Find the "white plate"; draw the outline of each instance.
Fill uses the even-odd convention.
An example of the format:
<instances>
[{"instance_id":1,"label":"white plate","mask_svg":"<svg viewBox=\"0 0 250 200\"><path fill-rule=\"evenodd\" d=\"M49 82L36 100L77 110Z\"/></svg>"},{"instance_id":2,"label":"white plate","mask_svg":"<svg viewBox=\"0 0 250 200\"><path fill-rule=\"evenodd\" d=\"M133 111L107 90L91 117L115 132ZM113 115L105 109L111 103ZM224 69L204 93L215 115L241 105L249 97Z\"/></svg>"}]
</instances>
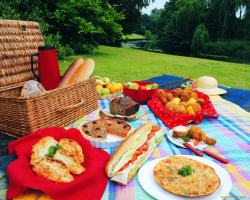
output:
<instances>
[{"instance_id":1,"label":"white plate","mask_svg":"<svg viewBox=\"0 0 250 200\"><path fill-rule=\"evenodd\" d=\"M180 138L173 138L173 130L169 130L171 131L168 131L167 136L168 139L174 144L180 147L185 148L186 148L183 144L184 141ZM186 142L195 148L198 149L204 149L208 147L208 145L202 141L201 140L197 146L194 146L193 142Z\"/></svg>"},{"instance_id":2,"label":"white plate","mask_svg":"<svg viewBox=\"0 0 250 200\"><path fill-rule=\"evenodd\" d=\"M87 138L86 138L92 145L93 147L98 148L115 148L121 145L121 143L127 138L119 138L108 134L107 137L106 141L99 141L92 139L94 140ZM88 122L86 122L84 123L78 127L78 131L79 129L82 134L81 130L81 126L85 124L86 123ZM132 127L131 128L132 134L134 131L133 127L129 124L127 122L127 124Z\"/></svg>"},{"instance_id":3,"label":"white plate","mask_svg":"<svg viewBox=\"0 0 250 200\"><path fill-rule=\"evenodd\" d=\"M228 173L221 167L217 164L205 158L200 157L196 156L181 155L198 161L208 165L213 168L220 179L220 185L218 189L211 195L205 197L197 198L180 197L169 192L162 187L157 182L154 177L153 172L153 170L156 165L159 161L164 159L167 158L167 157L154 160L149 162L142 166L140 170L139 169L138 178L139 182L142 187L148 194L157 199L162 200L186 200L184 199L193 200L219 200L223 199L222 196L227 196L231 190L232 184L231 178L230 177Z\"/></svg>"}]
</instances>

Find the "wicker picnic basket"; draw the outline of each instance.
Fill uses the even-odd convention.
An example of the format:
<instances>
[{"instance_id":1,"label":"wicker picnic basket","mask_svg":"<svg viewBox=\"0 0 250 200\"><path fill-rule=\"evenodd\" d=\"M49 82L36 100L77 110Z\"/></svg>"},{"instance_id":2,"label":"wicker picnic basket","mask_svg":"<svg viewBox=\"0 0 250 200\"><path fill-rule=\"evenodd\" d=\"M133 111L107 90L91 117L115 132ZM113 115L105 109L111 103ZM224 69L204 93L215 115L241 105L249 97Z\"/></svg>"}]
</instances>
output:
<instances>
[{"instance_id":1,"label":"wicker picnic basket","mask_svg":"<svg viewBox=\"0 0 250 200\"><path fill-rule=\"evenodd\" d=\"M98 108L98 99L96 91L96 79L93 77L85 81L77 82L66 87L59 88L28 97L20 97L22 87L25 81L35 79L30 66L31 61L30 56L38 51L38 46L44 46L44 40L38 23L14 20L0 20L0 131L8 135L18 138L43 128L52 127L64 127ZM38 59L34 57L34 70L38 75Z\"/></svg>"}]
</instances>

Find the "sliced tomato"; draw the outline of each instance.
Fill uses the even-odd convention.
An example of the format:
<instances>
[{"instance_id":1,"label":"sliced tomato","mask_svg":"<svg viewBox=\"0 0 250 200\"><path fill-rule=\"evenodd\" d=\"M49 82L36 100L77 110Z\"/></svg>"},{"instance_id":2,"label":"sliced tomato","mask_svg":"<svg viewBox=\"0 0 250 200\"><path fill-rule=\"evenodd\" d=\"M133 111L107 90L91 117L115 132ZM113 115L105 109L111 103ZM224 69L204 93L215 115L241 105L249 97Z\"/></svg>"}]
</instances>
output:
<instances>
[{"instance_id":1,"label":"sliced tomato","mask_svg":"<svg viewBox=\"0 0 250 200\"><path fill-rule=\"evenodd\" d=\"M151 132L156 132L160 130L162 128L159 126L153 126Z\"/></svg>"},{"instance_id":2,"label":"sliced tomato","mask_svg":"<svg viewBox=\"0 0 250 200\"><path fill-rule=\"evenodd\" d=\"M147 151L148 147L148 143L146 142L142 145L141 149L142 147L142 151Z\"/></svg>"},{"instance_id":3,"label":"sliced tomato","mask_svg":"<svg viewBox=\"0 0 250 200\"><path fill-rule=\"evenodd\" d=\"M137 155L134 154L130 161L128 162L130 163L135 162L133 161L137 160Z\"/></svg>"},{"instance_id":4,"label":"sliced tomato","mask_svg":"<svg viewBox=\"0 0 250 200\"><path fill-rule=\"evenodd\" d=\"M129 163L127 163L118 171L122 171L129 167Z\"/></svg>"},{"instance_id":5,"label":"sliced tomato","mask_svg":"<svg viewBox=\"0 0 250 200\"><path fill-rule=\"evenodd\" d=\"M148 141L153 137L155 136L155 132L150 132L152 133L149 133L147 140Z\"/></svg>"},{"instance_id":6,"label":"sliced tomato","mask_svg":"<svg viewBox=\"0 0 250 200\"><path fill-rule=\"evenodd\" d=\"M194 146L197 146L198 145L200 141L196 139L192 138L187 139L188 142L193 142Z\"/></svg>"},{"instance_id":7,"label":"sliced tomato","mask_svg":"<svg viewBox=\"0 0 250 200\"><path fill-rule=\"evenodd\" d=\"M140 148L136 150L135 154L136 156L140 156L143 152Z\"/></svg>"}]
</instances>

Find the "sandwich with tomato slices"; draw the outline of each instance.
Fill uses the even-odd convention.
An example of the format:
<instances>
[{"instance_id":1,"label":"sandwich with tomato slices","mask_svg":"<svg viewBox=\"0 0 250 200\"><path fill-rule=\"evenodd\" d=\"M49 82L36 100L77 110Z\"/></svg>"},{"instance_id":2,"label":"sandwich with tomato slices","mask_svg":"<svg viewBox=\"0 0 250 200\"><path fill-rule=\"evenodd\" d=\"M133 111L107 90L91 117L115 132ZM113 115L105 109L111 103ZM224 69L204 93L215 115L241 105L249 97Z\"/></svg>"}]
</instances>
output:
<instances>
[{"instance_id":1,"label":"sandwich with tomato slices","mask_svg":"<svg viewBox=\"0 0 250 200\"><path fill-rule=\"evenodd\" d=\"M108 178L113 181L117 182L118 184L125 185L130 181L139 169L148 158L153 151L156 146L161 142L165 132L165 127L155 126L155 122L150 122L135 130L116 150L110 159L105 168L105 172Z\"/></svg>"}]
</instances>

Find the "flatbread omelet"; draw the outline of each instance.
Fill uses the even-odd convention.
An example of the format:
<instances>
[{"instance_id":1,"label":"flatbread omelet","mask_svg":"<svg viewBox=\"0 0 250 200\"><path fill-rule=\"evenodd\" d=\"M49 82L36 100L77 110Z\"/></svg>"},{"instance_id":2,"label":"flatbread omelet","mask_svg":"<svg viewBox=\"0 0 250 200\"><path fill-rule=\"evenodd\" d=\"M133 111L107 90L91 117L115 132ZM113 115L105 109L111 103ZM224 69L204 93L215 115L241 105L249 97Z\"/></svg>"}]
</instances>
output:
<instances>
[{"instance_id":1,"label":"flatbread omelet","mask_svg":"<svg viewBox=\"0 0 250 200\"><path fill-rule=\"evenodd\" d=\"M220 180L213 168L205 164L189 158L181 156L171 156L157 163L153 171L155 179L163 188L172 193L179 196L190 197L202 197L210 195L214 193L218 189L220 184ZM190 165L192 170L192 174L184 177L177 172L188 165Z\"/></svg>"}]
</instances>

